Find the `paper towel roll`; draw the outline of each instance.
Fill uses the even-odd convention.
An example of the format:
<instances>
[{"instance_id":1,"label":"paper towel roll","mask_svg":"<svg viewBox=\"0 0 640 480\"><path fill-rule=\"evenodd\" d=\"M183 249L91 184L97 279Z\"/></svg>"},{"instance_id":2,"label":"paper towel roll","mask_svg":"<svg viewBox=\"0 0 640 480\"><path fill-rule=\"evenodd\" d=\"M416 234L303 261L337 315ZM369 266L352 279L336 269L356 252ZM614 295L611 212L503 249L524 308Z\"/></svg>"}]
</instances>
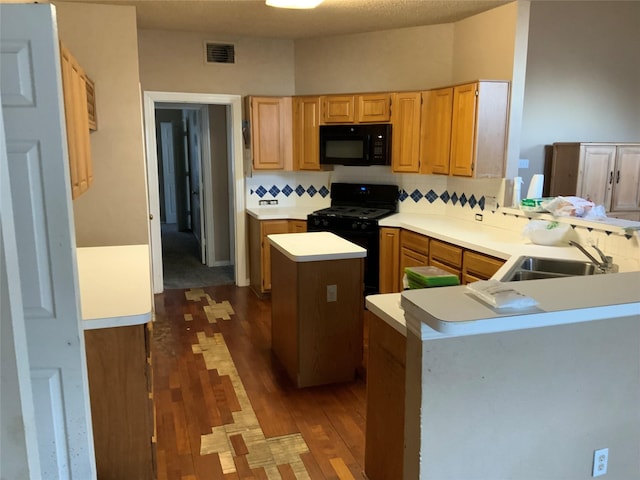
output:
<instances>
[{"instance_id":1,"label":"paper towel roll","mask_svg":"<svg viewBox=\"0 0 640 480\"><path fill-rule=\"evenodd\" d=\"M535 174L532 178L527 194L527 198L541 198L542 196L544 180L544 174Z\"/></svg>"},{"instance_id":2,"label":"paper towel roll","mask_svg":"<svg viewBox=\"0 0 640 480\"><path fill-rule=\"evenodd\" d=\"M521 196L521 186L523 182L522 177L516 176L518 177L514 177L513 182L512 205L512 207L519 208L520 204Z\"/></svg>"}]
</instances>

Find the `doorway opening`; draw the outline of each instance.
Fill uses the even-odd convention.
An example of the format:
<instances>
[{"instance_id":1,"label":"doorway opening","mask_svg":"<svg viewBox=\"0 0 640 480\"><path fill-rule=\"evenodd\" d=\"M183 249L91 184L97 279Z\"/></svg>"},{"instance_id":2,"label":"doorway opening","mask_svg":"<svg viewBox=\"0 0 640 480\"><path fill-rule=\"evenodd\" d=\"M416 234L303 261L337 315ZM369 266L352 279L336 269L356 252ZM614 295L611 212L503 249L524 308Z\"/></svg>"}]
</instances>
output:
<instances>
[{"instance_id":1,"label":"doorway opening","mask_svg":"<svg viewBox=\"0 0 640 480\"><path fill-rule=\"evenodd\" d=\"M227 283L243 286L248 284L244 242L237 240L244 238L244 185L241 122L241 100L239 96L156 92L144 92L144 99L148 186L151 234L151 245L154 293L160 293L166 288L188 288Z\"/></svg>"}]
</instances>

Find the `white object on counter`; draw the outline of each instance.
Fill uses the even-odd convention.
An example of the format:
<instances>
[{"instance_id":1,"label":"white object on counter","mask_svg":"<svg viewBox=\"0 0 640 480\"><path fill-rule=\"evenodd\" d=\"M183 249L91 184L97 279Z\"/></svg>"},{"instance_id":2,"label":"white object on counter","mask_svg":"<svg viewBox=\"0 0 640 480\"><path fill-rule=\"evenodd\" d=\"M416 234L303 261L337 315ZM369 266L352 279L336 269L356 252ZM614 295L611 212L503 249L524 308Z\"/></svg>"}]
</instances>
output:
<instances>
[{"instance_id":1,"label":"white object on counter","mask_svg":"<svg viewBox=\"0 0 640 480\"><path fill-rule=\"evenodd\" d=\"M272 245L287 257L294 262L310 262L324 260L334 260L366 257L367 250L332 233L328 232L307 232L303 233L271 234L267 237Z\"/></svg>"},{"instance_id":2,"label":"white object on counter","mask_svg":"<svg viewBox=\"0 0 640 480\"><path fill-rule=\"evenodd\" d=\"M532 178L529 187L526 198L542 198L544 179L544 174L535 174Z\"/></svg>"},{"instance_id":3,"label":"white object on counter","mask_svg":"<svg viewBox=\"0 0 640 480\"><path fill-rule=\"evenodd\" d=\"M514 177L513 184L512 205L514 208L518 208L520 204L521 198L521 186L523 183L522 177L516 176L518 177Z\"/></svg>"},{"instance_id":4,"label":"white object on counter","mask_svg":"<svg viewBox=\"0 0 640 480\"><path fill-rule=\"evenodd\" d=\"M83 325L83 330L126 326L144 324L152 319L152 295L150 258L148 245L129 245L123 246L89 247L77 248L78 275Z\"/></svg>"}]
</instances>

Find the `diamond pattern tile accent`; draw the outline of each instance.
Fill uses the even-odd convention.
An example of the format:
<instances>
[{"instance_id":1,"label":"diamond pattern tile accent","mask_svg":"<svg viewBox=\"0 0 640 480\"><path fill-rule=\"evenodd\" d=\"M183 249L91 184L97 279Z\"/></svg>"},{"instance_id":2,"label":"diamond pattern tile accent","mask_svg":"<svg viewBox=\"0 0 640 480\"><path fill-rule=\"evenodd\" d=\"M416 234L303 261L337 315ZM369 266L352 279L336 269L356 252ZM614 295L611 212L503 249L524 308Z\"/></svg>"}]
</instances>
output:
<instances>
[{"instance_id":1,"label":"diamond pattern tile accent","mask_svg":"<svg viewBox=\"0 0 640 480\"><path fill-rule=\"evenodd\" d=\"M463 207L465 206L468 200L467 199L465 194L463 193L460 198L460 202Z\"/></svg>"},{"instance_id":2,"label":"diamond pattern tile accent","mask_svg":"<svg viewBox=\"0 0 640 480\"><path fill-rule=\"evenodd\" d=\"M478 202L478 204L481 210L484 210L485 208L485 198L483 195Z\"/></svg>"},{"instance_id":3,"label":"diamond pattern tile accent","mask_svg":"<svg viewBox=\"0 0 640 480\"><path fill-rule=\"evenodd\" d=\"M293 189L288 185L284 185L286 186L282 189L282 193L287 197L289 197L293 191Z\"/></svg>"},{"instance_id":4,"label":"diamond pattern tile accent","mask_svg":"<svg viewBox=\"0 0 640 480\"><path fill-rule=\"evenodd\" d=\"M267 191L263 186L259 186L256 190L256 194L261 198L267 193Z\"/></svg>"},{"instance_id":5,"label":"diamond pattern tile accent","mask_svg":"<svg viewBox=\"0 0 640 480\"><path fill-rule=\"evenodd\" d=\"M295 190L295 191L298 196L302 196L305 192L305 188L300 185L298 185Z\"/></svg>"},{"instance_id":6,"label":"diamond pattern tile accent","mask_svg":"<svg viewBox=\"0 0 640 480\"><path fill-rule=\"evenodd\" d=\"M474 195L472 194L468 202L470 206L472 209L476 206L477 202L477 201Z\"/></svg>"},{"instance_id":7,"label":"diamond pattern tile accent","mask_svg":"<svg viewBox=\"0 0 640 480\"><path fill-rule=\"evenodd\" d=\"M312 185L307 189L307 193L312 197L317 193L317 191L313 185Z\"/></svg>"},{"instance_id":8,"label":"diamond pattern tile accent","mask_svg":"<svg viewBox=\"0 0 640 480\"><path fill-rule=\"evenodd\" d=\"M422 199L423 195L422 194L419 190L415 189L410 195L413 200L417 203L418 202Z\"/></svg>"},{"instance_id":9,"label":"diamond pattern tile accent","mask_svg":"<svg viewBox=\"0 0 640 480\"><path fill-rule=\"evenodd\" d=\"M405 189L400 189L399 194L399 201L402 202L406 200L409 196Z\"/></svg>"},{"instance_id":10,"label":"diamond pattern tile accent","mask_svg":"<svg viewBox=\"0 0 640 480\"><path fill-rule=\"evenodd\" d=\"M446 204L450 199L450 195L449 195L448 191L445 190L440 196L439 198Z\"/></svg>"},{"instance_id":11,"label":"diamond pattern tile accent","mask_svg":"<svg viewBox=\"0 0 640 480\"><path fill-rule=\"evenodd\" d=\"M327 195L329 195L330 192L324 185L320 188L319 193L324 199Z\"/></svg>"},{"instance_id":12,"label":"diamond pattern tile accent","mask_svg":"<svg viewBox=\"0 0 640 480\"><path fill-rule=\"evenodd\" d=\"M425 195L425 198L430 202L428 203L432 203L438 199L438 196L436 192L432 189Z\"/></svg>"},{"instance_id":13,"label":"diamond pattern tile accent","mask_svg":"<svg viewBox=\"0 0 640 480\"><path fill-rule=\"evenodd\" d=\"M280 193L280 189L276 186L274 185L269 189L269 193L274 197L275 197Z\"/></svg>"},{"instance_id":14,"label":"diamond pattern tile accent","mask_svg":"<svg viewBox=\"0 0 640 480\"><path fill-rule=\"evenodd\" d=\"M457 195L458 194L454 192L452 196L451 195L451 200L453 205L456 205L459 199Z\"/></svg>"}]
</instances>

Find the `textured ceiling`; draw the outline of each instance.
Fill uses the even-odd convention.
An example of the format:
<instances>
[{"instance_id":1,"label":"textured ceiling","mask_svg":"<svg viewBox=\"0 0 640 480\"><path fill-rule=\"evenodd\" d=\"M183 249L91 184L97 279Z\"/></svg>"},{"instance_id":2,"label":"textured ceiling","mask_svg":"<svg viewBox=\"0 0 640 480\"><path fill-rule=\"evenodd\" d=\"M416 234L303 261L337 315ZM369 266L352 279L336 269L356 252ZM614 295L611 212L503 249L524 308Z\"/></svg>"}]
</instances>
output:
<instances>
[{"instance_id":1,"label":"textured ceiling","mask_svg":"<svg viewBox=\"0 0 640 480\"><path fill-rule=\"evenodd\" d=\"M306 38L375 31L406 27L454 22L507 3L512 0L327 0L314 10L297 10L279 9L266 6L263 0L105 0L65 0L86 3L103 3L135 6L137 10L138 27L142 29L157 29L210 32L227 35L287 38Z\"/></svg>"}]
</instances>

